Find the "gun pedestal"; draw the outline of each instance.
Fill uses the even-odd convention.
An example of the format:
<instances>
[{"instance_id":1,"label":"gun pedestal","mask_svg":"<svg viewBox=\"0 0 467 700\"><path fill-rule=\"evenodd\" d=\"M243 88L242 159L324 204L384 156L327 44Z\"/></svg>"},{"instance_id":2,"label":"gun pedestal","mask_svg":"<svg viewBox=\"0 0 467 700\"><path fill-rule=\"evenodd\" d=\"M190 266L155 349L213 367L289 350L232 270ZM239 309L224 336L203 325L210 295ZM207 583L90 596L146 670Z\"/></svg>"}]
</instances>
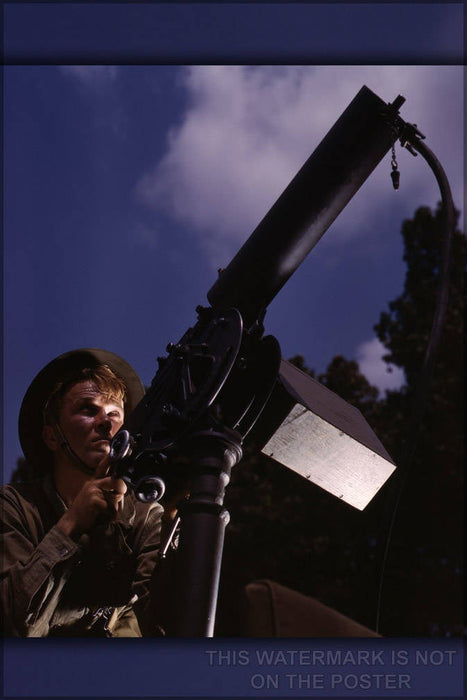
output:
<instances>
[{"instance_id":1,"label":"gun pedestal","mask_svg":"<svg viewBox=\"0 0 467 700\"><path fill-rule=\"evenodd\" d=\"M208 430L197 432L189 437L188 447L192 455L191 473L192 477L190 498L180 507L181 529L177 568L177 612L172 635L179 637L213 637L225 528L229 521L229 513L223 506L225 488L229 482L231 470L242 458L241 435L227 428L220 432Z\"/></svg>"}]
</instances>

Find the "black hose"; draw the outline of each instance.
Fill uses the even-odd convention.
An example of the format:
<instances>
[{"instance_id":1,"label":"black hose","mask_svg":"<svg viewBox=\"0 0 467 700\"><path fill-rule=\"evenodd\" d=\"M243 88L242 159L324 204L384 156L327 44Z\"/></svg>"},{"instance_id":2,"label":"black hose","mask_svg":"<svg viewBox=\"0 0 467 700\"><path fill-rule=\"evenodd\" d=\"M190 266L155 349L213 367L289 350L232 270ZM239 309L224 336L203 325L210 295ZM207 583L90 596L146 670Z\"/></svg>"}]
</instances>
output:
<instances>
[{"instance_id":1,"label":"black hose","mask_svg":"<svg viewBox=\"0 0 467 700\"><path fill-rule=\"evenodd\" d=\"M401 461L396 484L395 501L388 515L386 542L382 560L377 602L376 623L376 631L379 631L381 607L385 572L392 534L402 493L416 450L428 399L436 358L438 351L448 303L452 243L456 217L450 186L443 168L433 152L423 143L414 130L412 134L407 135L407 129L411 129L410 125L405 125L406 129L401 139L403 145L408 141L425 159L434 173L440 189L442 202L443 230L444 245L443 246L437 297L434 315L428 343L414 396L408 434L411 437Z\"/></svg>"}]
</instances>

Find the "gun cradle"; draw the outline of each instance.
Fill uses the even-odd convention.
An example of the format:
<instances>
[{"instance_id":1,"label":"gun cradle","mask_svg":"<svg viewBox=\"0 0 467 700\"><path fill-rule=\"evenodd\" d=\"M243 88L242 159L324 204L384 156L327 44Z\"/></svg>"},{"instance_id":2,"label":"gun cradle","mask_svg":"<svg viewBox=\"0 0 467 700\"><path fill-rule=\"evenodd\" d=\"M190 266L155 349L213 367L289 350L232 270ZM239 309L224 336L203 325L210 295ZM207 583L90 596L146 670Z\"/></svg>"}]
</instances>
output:
<instances>
[{"instance_id":1,"label":"gun cradle","mask_svg":"<svg viewBox=\"0 0 467 700\"><path fill-rule=\"evenodd\" d=\"M274 387L280 364L280 346L274 337L244 332L240 313L234 309L218 312L213 309L198 307L198 323L187 331L179 342L167 345L168 357L159 358L160 366L147 393L112 442L111 453L112 471L134 489L140 500L158 500L164 494L159 481L170 483L182 479L189 471L193 441L192 436L204 431L233 431L235 441L240 444L259 416Z\"/></svg>"}]
</instances>

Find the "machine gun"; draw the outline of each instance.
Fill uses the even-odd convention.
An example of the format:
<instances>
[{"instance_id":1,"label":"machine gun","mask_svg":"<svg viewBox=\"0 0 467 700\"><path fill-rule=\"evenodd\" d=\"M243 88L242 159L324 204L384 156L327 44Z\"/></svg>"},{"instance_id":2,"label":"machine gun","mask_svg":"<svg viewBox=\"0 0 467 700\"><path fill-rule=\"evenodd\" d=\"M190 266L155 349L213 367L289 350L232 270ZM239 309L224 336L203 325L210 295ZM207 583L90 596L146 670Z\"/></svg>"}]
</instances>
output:
<instances>
[{"instance_id":1,"label":"machine gun","mask_svg":"<svg viewBox=\"0 0 467 700\"><path fill-rule=\"evenodd\" d=\"M420 140L424 135L400 118L398 111L406 99L400 96L389 105L364 86L290 183L206 295L211 306L197 306L197 322L178 342L167 345L167 356L158 359L159 368L145 396L113 440L111 447L112 472L131 486L141 501L154 501L163 497L165 488L181 475L188 480L189 497L180 504L178 617L173 632L176 636L212 636L213 632L225 526L230 518L222 503L232 467L241 460L243 443L255 432L264 452L304 477L362 510L395 469L394 463L359 412L323 386L282 360L278 340L263 334L266 308L398 138L412 152L430 153Z\"/></svg>"}]
</instances>

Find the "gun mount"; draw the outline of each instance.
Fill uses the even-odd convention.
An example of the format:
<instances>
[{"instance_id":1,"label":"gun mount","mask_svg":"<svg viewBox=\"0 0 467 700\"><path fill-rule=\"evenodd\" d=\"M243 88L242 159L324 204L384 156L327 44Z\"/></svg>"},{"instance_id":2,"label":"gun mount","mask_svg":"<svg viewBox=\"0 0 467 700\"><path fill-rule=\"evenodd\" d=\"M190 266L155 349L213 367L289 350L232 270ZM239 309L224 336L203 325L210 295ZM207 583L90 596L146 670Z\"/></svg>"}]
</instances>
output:
<instances>
[{"instance_id":1,"label":"gun mount","mask_svg":"<svg viewBox=\"0 0 467 700\"><path fill-rule=\"evenodd\" d=\"M165 481L169 486L181 474L188 475L190 496L180 504L181 527L178 586L179 616L171 633L180 636L212 636L213 632L224 530L229 517L223 506L224 489L228 483L231 468L242 458L241 444L260 418L256 429L263 437L263 451L281 461L305 477L356 507L363 509L396 467L359 412L306 376L300 376L280 359L279 342L270 336L263 336L263 318L269 304L396 141L411 150L414 145L420 153L419 132L402 120L397 112L406 99L400 96L388 105L364 85L206 295L212 307L198 307L198 322L175 344L168 344L168 356L159 359L159 368L145 396L111 444L112 471L134 488L140 500L157 500L163 496ZM298 441L295 429L300 421L307 434L306 454L296 458L293 446ZM273 434L283 419L286 429ZM330 472L330 456L337 469Z\"/></svg>"},{"instance_id":2,"label":"gun mount","mask_svg":"<svg viewBox=\"0 0 467 700\"><path fill-rule=\"evenodd\" d=\"M159 368L146 395L113 442L111 453L115 471L145 499L162 496L162 489L154 479L154 473L169 480L178 455L187 458L183 440L202 425L214 429L220 425L237 432L240 443L251 429L267 402L279 375L280 353L278 342L270 336L263 337L263 318L269 304L388 151L402 130L398 109L405 100L400 96L389 106L364 86L311 155L206 295L212 308L198 307L198 323L186 332L178 343L168 345L168 357L159 358Z\"/></svg>"}]
</instances>

